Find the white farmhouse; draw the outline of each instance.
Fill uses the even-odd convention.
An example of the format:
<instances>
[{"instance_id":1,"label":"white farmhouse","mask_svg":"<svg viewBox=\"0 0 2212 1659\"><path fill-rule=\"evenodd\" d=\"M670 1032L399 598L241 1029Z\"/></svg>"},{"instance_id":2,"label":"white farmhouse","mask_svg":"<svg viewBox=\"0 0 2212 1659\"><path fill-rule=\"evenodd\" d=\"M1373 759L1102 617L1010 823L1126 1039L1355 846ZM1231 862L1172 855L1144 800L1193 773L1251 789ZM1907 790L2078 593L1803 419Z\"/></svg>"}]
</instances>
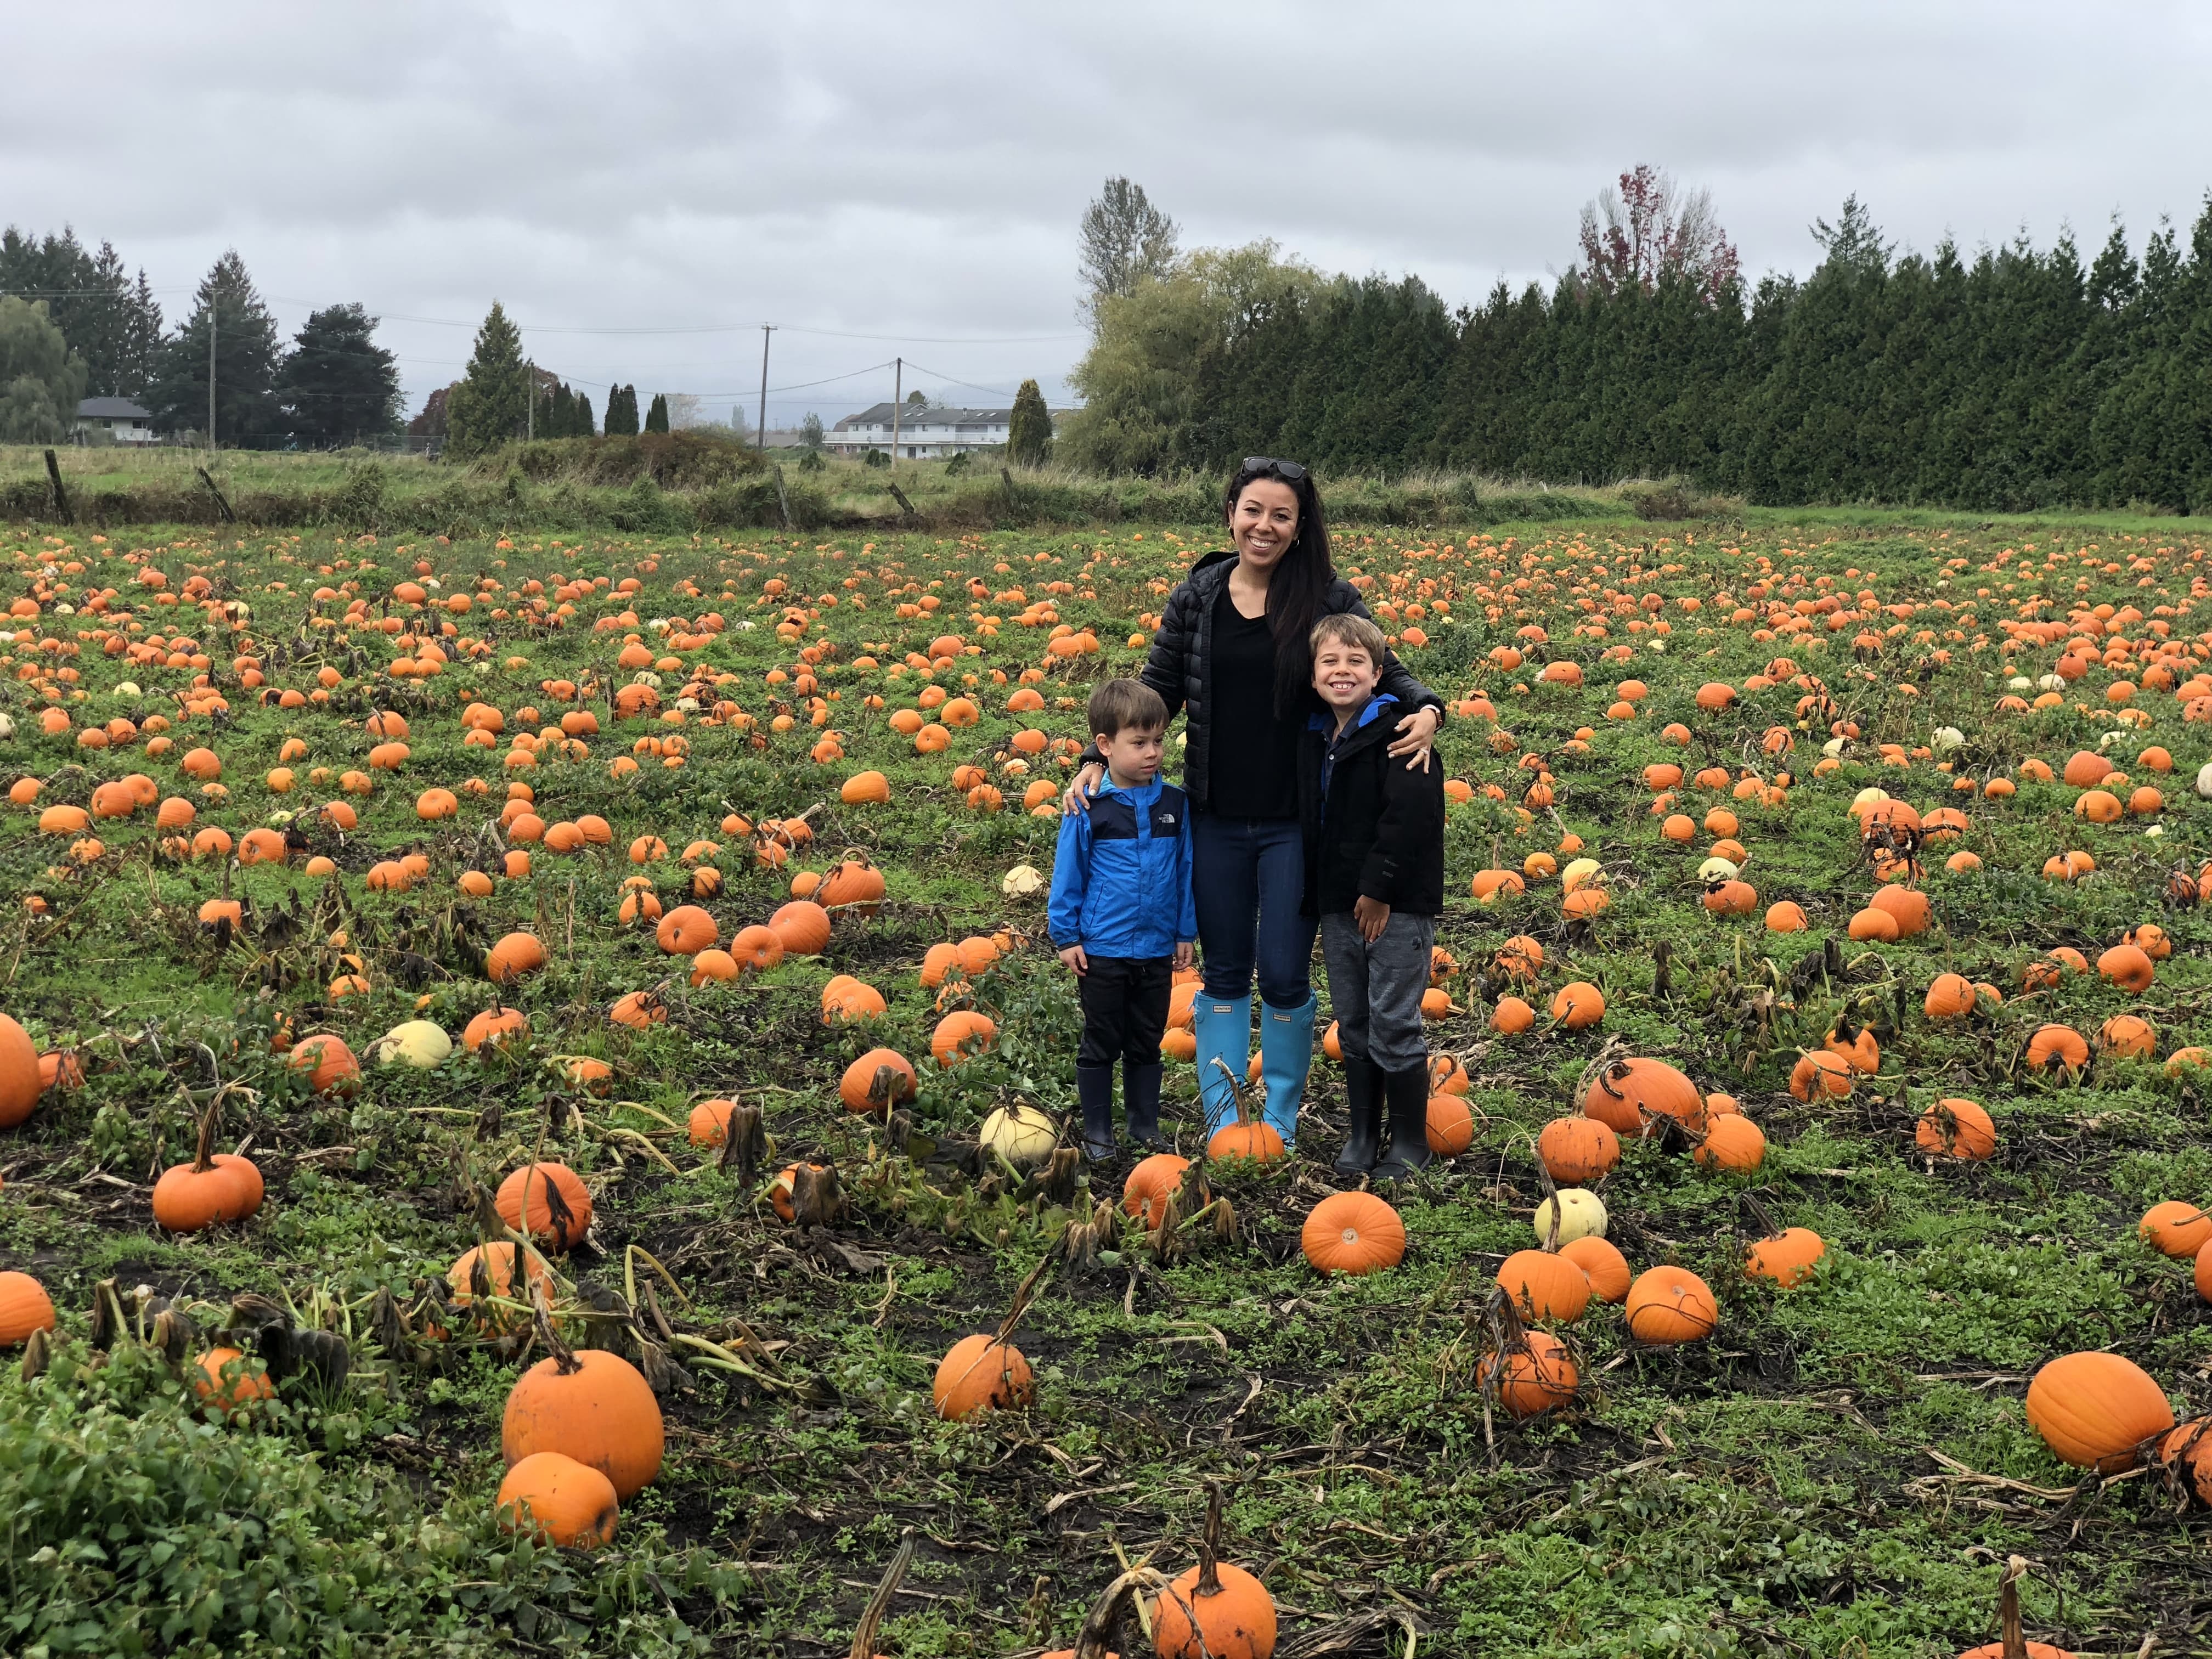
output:
<instances>
[{"instance_id":1,"label":"white farmhouse","mask_svg":"<svg viewBox=\"0 0 2212 1659\"><path fill-rule=\"evenodd\" d=\"M896 459L941 459L968 452L1003 446L1007 441L1012 407L978 409L908 404L897 414ZM824 436L823 448L834 454L859 456L873 448L890 455L893 450L894 404L885 402L839 421Z\"/></svg>"},{"instance_id":2,"label":"white farmhouse","mask_svg":"<svg viewBox=\"0 0 2212 1659\"><path fill-rule=\"evenodd\" d=\"M118 443L151 443L156 441L151 411L126 398L99 397L82 399L78 406L75 430L88 437L103 437Z\"/></svg>"}]
</instances>

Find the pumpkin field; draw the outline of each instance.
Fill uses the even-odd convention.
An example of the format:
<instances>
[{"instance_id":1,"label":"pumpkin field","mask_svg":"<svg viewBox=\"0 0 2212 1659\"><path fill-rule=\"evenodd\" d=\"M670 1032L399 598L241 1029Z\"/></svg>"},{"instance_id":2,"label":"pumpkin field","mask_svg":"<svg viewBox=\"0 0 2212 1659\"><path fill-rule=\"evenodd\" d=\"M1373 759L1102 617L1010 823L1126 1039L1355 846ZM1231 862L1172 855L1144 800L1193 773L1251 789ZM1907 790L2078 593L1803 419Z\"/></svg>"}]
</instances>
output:
<instances>
[{"instance_id":1,"label":"pumpkin field","mask_svg":"<svg viewBox=\"0 0 2212 1659\"><path fill-rule=\"evenodd\" d=\"M1210 530L461 538L213 530L0 531L0 1481L7 1654L1001 1656L1934 1656L2212 1651L2211 1203L2212 578L2190 521L1884 523L1833 520L1338 532L1334 552L1413 672L1446 699L1447 900L1429 998L1433 1164L1419 1182L1340 1191L1341 1071L1319 1054L1295 1148L1243 1123L1202 1133L1184 990L1167 1041L1170 1153L1086 1164L1077 1152L1075 986L1045 939L1045 885L1091 685L1137 670L1170 589Z\"/></svg>"}]
</instances>

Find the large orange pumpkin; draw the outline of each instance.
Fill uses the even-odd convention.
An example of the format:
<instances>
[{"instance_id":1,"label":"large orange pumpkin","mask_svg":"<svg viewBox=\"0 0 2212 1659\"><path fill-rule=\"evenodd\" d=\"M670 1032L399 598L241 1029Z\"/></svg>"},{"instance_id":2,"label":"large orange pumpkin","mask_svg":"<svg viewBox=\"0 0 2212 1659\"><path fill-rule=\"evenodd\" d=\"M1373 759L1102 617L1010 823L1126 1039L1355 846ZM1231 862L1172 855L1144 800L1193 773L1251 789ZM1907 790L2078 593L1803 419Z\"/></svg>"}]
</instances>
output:
<instances>
[{"instance_id":1,"label":"large orange pumpkin","mask_svg":"<svg viewBox=\"0 0 2212 1659\"><path fill-rule=\"evenodd\" d=\"M619 1500L628 1500L658 1477L665 1450L665 1430L659 1405L644 1376L626 1359L608 1351L589 1350L570 1354L562 1350L532 1366L512 1389L502 1413L501 1452L510 1470L536 1452L558 1452L605 1474Z\"/></svg>"},{"instance_id":2,"label":"large orange pumpkin","mask_svg":"<svg viewBox=\"0 0 2212 1659\"><path fill-rule=\"evenodd\" d=\"M1018 1408L1028 1405L1034 1390L1033 1371L1028 1361L1012 1343L997 1341L993 1335L978 1334L956 1342L940 1363L933 1379L933 1398L939 1416L949 1420L965 1420L986 1410Z\"/></svg>"},{"instance_id":3,"label":"large orange pumpkin","mask_svg":"<svg viewBox=\"0 0 2212 1659\"><path fill-rule=\"evenodd\" d=\"M977 1012L963 1010L949 1014L938 1023L931 1036L931 1050L940 1068L949 1069L966 1059L989 1048L998 1035L994 1022Z\"/></svg>"},{"instance_id":4,"label":"large orange pumpkin","mask_svg":"<svg viewBox=\"0 0 2212 1659\"><path fill-rule=\"evenodd\" d=\"M55 1311L49 1296L39 1281L23 1272L0 1272L0 1347L13 1346L24 1343L33 1332L56 1328Z\"/></svg>"},{"instance_id":5,"label":"large orange pumpkin","mask_svg":"<svg viewBox=\"0 0 2212 1659\"><path fill-rule=\"evenodd\" d=\"M1498 1269L1498 1282L1524 1319L1555 1319L1570 1323L1583 1316L1593 1291L1589 1277L1577 1263L1559 1255L1526 1249L1510 1254Z\"/></svg>"},{"instance_id":6,"label":"large orange pumpkin","mask_svg":"<svg viewBox=\"0 0 2212 1659\"><path fill-rule=\"evenodd\" d=\"M806 898L786 902L773 914L768 925L780 940L787 955L815 956L828 945L831 934L830 915L822 905Z\"/></svg>"},{"instance_id":7,"label":"large orange pumpkin","mask_svg":"<svg viewBox=\"0 0 2212 1659\"><path fill-rule=\"evenodd\" d=\"M2066 1354L2043 1365L2030 1383L2025 1401L2027 1420L2057 1458L2069 1465L2111 1473L2133 1467L2142 1443L2172 1428L2175 1420L2167 1398L2154 1379L2131 1361L2118 1354L2093 1351Z\"/></svg>"},{"instance_id":8,"label":"large orange pumpkin","mask_svg":"<svg viewBox=\"0 0 2212 1659\"><path fill-rule=\"evenodd\" d=\"M719 929L712 915L702 907L686 904L665 912L656 930L656 941L663 952L695 957L700 951L715 947L719 942Z\"/></svg>"},{"instance_id":9,"label":"large orange pumpkin","mask_svg":"<svg viewBox=\"0 0 2212 1659\"><path fill-rule=\"evenodd\" d=\"M0 1128L12 1128L25 1121L33 1110L42 1093L37 1048L24 1028L11 1018L0 1013Z\"/></svg>"},{"instance_id":10,"label":"large orange pumpkin","mask_svg":"<svg viewBox=\"0 0 2212 1659\"><path fill-rule=\"evenodd\" d=\"M1594 1075L1585 1087L1579 1105L1583 1114L1609 1126L1620 1137L1641 1138L1660 1119L1672 1119L1690 1133L1702 1132L1705 1123L1705 1102L1693 1083L1681 1072L1664 1060L1639 1057L1613 1062Z\"/></svg>"},{"instance_id":11,"label":"large orange pumpkin","mask_svg":"<svg viewBox=\"0 0 2212 1659\"><path fill-rule=\"evenodd\" d=\"M1302 1227L1301 1242L1306 1258L1322 1273L1361 1275L1393 1267L1402 1258L1406 1243L1404 1227L1396 1212L1379 1197L1365 1192L1340 1192L1322 1199L1310 1212Z\"/></svg>"},{"instance_id":12,"label":"large orange pumpkin","mask_svg":"<svg viewBox=\"0 0 2212 1659\"><path fill-rule=\"evenodd\" d=\"M878 1113L915 1097L917 1079L912 1065L894 1049L876 1047L864 1054L849 1065L841 1079L840 1098L849 1111L859 1115Z\"/></svg>"},{"instance_id":13,"label":"large orange pumpkin","mask_svg":"<svg viewBox=\"0 0 2212 1659\"><path fill-rule=\"evenodd\" d=\"M495 1199L495 1210L507 1226L556 1250L566 1250L582 1242L593 1218L592 1197L583 1181L564 1164L548 1162L525 1165L511 1173L500 1186Z\"/></svg>"},{"instance_id":14,"label":"large orange pumpkin","mask_svg":"<svg viewBox=\"0 0 2212 1659\"><path fill-rule=\"evenodd\" d=\"M529 1454L514 1463L501 1480L496 1501L496 1514L502 1530L535 1533L557 1547L588 1549L612 1540L618 1516L618 1499L613 1485L604 1472L559 1452L544 1451Z\"/></svg>"},{"instance_id":15,"label":"large orange pumpkin","mask_svg":"<svg viewBox=\"0 0 2212 1659\"><path fill-rule=\"evenodd\" d=\"M1671 1346L1700 1340L1711 1335L1717 1322L1717 1304L1709 1286L1697 1275L1678 1267L1662 1266L1649 1268L1632 1283L1624 1307L1629 1334L1638 1341L1656 1346Z\"/></svg>"}]
</instances>

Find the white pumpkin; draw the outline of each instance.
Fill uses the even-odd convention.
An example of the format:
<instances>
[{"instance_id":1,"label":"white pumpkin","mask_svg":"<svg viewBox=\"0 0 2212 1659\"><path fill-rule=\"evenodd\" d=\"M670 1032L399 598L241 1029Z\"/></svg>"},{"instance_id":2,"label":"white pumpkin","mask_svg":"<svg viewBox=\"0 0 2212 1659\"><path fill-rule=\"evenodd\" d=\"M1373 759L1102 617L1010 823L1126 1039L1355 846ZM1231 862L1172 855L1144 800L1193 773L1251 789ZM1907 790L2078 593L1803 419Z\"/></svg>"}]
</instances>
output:
<instances>
[{"instance_id":1,"label":"white pumpkin","mask_svg":"<svg viewBox=\"0 0 2212 1659\"><path fill-rule=\"evenodd\" d=\"M2196 781L2196 792L2201 798L2212 799L2212 763L2209 763L2198 771Z\"/></svg>"},{"instance_id":2,"label":"white pumpkin","mask_svg":"<svg viewBox=\"0 0 2212 1659\"><path fill-rule=\"evenodd\" d=\"M2028 677L2022 675L2014 675L2008 680L2008 689L2016 692L2034 689L2034 682Z\"/></svg>"},{"instance_id":3,"label":"white pumpkin","mask_svg":"<svg viewBox=\"0 0 2212 1659\"><path fill-rule=\"evenodd\" d=\"M1599 861L1594 858L1580 857L1571 861L1562 872L1563 891L1571 894L1588 884L1601 883L1602 871Z\"/></svg>"},{"instance_id":4,"label":"white pumpkin","mask_svg":"<svg viewBox=\"0 0 2212 1659\"><path fill-rule=\"evenodd\" d=\"M117 684L111 695L119 700L129 700L139 698L143 694L140 687L134 681L125 680Z\"/></svg>"},{"instance_id":5,"label":"white pumpkin","mask_svg":"<svg viewBox=\"0 0 2212 1659\"><path fill-rule=\"evenodd\" d=\"M1706 882L1735 880L1739 873L1739 866L1725 858L1718 855L1707 857L1698 866L1697 873L1699 880Z\"/></svg>"},{"instance_id":6,"label":"white pumpkin","mask_svg":"<svg viewBox=\"0 0 2212 1659\"><path fill-rule=\"evenodd\" d=\"M1002 893L1007 897L1019 899L1033 896L1043 889L1046 884L1043 876L1032 866L1024 863L1016 866L1007 872L1001 882Z\"/></svg>"},{"instance_id":7,"label":"white pumpkin","mask_svg":"<svg viewBox=\"0 0 2212 1659\"><path fill-rule=\"evenodd\" d=\"M1609 1219L1603 1203L1594 1193L1580 1188L1569 1188L1558 1190L1557 1200L1559 1210L1559 1242L1563 1244L1584 1237L1605 1237ZM1550 1238L1554 1200L1547 1198L1534 1212L1534 1224L1539 1244Z\"/></svg>"},{"instance_id":8,"label":"white pumpkin","mask_svg":"<svg viewBox=\"0 0 2212 1659\"><path fill-rule=\"evenodd\" d=\"M1020 1103L995 1109L984 1120L980 1138L983 1146L1000 1156L1017 1170L1032 1169L1049 1158L1059 1139L1057 1126L1052 1118L1034 1105Z\"/></svg>"},{"instance_id":9,"label":"white pumpkin","mask_svg":"<svg viewBox=\"0 0 2212 1659\"><path fill-rule=\"evenodd\" d=\"M1949 754L1963 747L1966 740L1964 733L1955 726L1946 726L1936 728L1931 736L1930 747L1937 754Z\"/></svg>"},{"instance_id":10,"label":"white pumpkin","mask_svg":"<svg viewBox=\"0 0 2212 1659\"><path fill-rule=\"evenodd\" d=\"M2063 692L2068 684L2063 677L2054 672L2043 675L2035 682L2039 690Z\"/></svg>"},{"instance_id":11,"label":"white pumpkin","mask_svg":"<svg viewBox=\"0 0 2212 1659\"><path fill-rule=\"evenodd\" d=\"M1832 737L1822 744L1822 751L1825 756L1832 758L1839 758L1847 744L1847 739L1842 737Z\"/></svg>"},{"instance_id":12,"label":"white pumpkin","mask_svg":"<svg viewBox=\"0 0 2212 1659\"><path fill-rule=\"evenodd\" d=\"M0 713L0 742L10 740L15 736L15 725L11 716Z\"/></svg>"},{"instance_id":13,"label":"white pumpkin","mask_svg":"<svg viewBox=\"0 0 2212 1659\"><path fill-rule=\"evenodd\" d=\"M385 1065L404 1065L420 1069L431 1069L441 1064L451 1054L454 1044L447 1033L434 1022L416 1018L398 1025L371 1046L371 1057L375 1063Z\"/></svg>"}]
</instances>

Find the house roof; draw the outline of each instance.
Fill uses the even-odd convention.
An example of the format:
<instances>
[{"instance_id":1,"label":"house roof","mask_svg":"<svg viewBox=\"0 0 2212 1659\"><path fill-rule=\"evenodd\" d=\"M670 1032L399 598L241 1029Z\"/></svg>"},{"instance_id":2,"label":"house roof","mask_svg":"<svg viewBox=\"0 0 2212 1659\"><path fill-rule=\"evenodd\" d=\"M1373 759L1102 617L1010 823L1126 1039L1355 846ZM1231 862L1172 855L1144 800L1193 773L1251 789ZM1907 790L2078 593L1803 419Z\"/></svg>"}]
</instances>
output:
<instances>
[{"instance_id":1,"label":"house roof","mask_svg":"<svg viewBox=\"0 0 2212 1659\"><path fill-rule=\"evenodd\" d=\"M76 409L79 417L150 419L150 410L127 398L114 397L97 397L82 399Z\"/></svg>"},{"instance_id":2,"label":"house roof","mask_svg":"<svg viewBox=\"0 0 2212 1659\"><path fill-rule=\"evenodd\" d=\"M923 409L906 404L900 418L902 425L962 426L1007 424L1011 418L1011 408L981 409L932 405ZM894 404L886 401L840 420L832 429L840 431L872 425L887 427L891 423Z\"/></svg>"}]
</instances>

